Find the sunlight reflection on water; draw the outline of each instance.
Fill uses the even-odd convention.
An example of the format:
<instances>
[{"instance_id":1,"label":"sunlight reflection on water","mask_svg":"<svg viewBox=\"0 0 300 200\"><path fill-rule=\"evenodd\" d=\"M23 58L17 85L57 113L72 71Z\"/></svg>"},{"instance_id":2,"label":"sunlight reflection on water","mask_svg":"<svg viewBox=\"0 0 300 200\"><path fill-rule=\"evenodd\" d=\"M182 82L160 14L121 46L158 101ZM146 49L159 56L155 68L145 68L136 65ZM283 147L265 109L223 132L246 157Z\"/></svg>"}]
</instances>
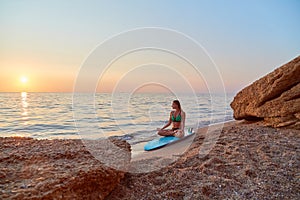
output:
<instances>
[{"instance_id":1,"label":"sunlight reflection on water","mask_svg":"<svg viewBox=\"0 0 300 200\"><path fill-rule=\"evenodd\" d=\"M28 105L27 100L27 92L21 92L21 96L22 108L22 114L21 112L22 117L23 125L27 125L28 123L28 116L27 116L28 114L27 109Z\"/></svg>"}]
</instances>

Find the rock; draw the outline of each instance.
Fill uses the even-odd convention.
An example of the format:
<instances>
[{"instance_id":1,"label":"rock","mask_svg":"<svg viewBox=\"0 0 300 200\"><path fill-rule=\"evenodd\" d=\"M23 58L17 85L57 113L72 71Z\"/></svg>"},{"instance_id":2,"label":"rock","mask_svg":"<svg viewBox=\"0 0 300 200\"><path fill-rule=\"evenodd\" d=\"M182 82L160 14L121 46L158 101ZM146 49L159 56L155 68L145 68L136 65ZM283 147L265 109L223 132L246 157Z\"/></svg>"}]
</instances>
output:
<instances>
[{"instance_id":1,"label":"rock","mask_svg":"<svg viewBox=\"0 0 300 200\"><path fill-rule=\"evenodd\" d=\"M107 166L98 160L86 149L81 140L38 140L27 138L19 138L12 137L8 138L0 138L0 168L1 174L0 183L2 191L0 194L0 199L86 199L104 199L115 187L125 175L124 171ZM125 169L130 163L130 146L127 142L114 139L110 139L108 143L113 144L128 154L121 158L123 166L120 168Z\"/></svg>"},{"instance_id":2,"label":"rock","mask_svg":"<svg viewBox=\"0 0 300 200\"><path fill-rule=\"evenodd\" d=\"M247 120L264 120L265 125L276 127L286 127L300 129L300 55L298 57L251 84L237 94L231 104L230 104L234 111L234 118L238 120L244 119Z\"/></svg>"}]
</instances>

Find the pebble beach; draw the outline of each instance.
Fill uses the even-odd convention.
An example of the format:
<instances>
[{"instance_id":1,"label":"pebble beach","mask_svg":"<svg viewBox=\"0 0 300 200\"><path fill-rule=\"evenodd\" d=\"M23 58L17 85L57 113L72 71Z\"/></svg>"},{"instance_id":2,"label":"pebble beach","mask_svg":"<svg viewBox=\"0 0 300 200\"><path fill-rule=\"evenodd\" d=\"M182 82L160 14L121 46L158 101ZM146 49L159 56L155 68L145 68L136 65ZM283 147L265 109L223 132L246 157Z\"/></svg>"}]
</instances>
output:
<instances>
[{"instance_id":1,"label":"pebble beach","mask_svg":"<svg viewBox=\"0 0 300 200\"><path fill-rule=\"evenodd\" d=\"M189 145L181 155L160 153L153 157L145 155L144 159L134 160L127 159L128 171L119 171L105 167L86 151L80 140L40 140L25 138L1 138L0 170L1 168L0 181L1 188L0 193L0 199L40 199L45 198L68 199L80 199L84 198L103 199L149 199L298 199L300 195L299 158L300 131L293 129L277 129L263 126L261 122L252 122L244 121L225 124L216 143L209 153L203 157L199 158L199 150L208 133L206 127L198 130L191 144L187 141L165 147L176 152L180 146ZM156 163L169 162L165 167L146 173L131 172L130 167L134 167L138 162L142 162L146 165L151 166ZM130 146L123 141L121 146L130 152ZM169 161L172 157L177 159Z\"/></svg>"}]
</instances>

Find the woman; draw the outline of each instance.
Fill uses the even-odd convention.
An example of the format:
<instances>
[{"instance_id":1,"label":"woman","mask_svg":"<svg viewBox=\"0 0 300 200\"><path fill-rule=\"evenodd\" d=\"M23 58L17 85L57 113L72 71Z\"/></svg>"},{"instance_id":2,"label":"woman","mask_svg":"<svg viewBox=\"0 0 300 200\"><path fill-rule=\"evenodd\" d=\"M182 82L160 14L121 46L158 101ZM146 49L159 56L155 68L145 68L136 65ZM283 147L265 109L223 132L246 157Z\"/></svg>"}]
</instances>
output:
<instances>
[{"instance_id":1,"label":"woman","mask_svg":"<svg viewBox=\"0 0 300 200\"><path fill-rule=\"evenodd\" d=\"M171 111L168 123L162 128L160 129L156 129L158 130L158 134L162 136L171 136L182 137L184 136L185 118L185 113L181 108L180 102L178 100L174 100L172 104L172 108L176 110L175 111ZM171 125L172 123L172 129L164 129Z\"/></svg>"}]
</instances>

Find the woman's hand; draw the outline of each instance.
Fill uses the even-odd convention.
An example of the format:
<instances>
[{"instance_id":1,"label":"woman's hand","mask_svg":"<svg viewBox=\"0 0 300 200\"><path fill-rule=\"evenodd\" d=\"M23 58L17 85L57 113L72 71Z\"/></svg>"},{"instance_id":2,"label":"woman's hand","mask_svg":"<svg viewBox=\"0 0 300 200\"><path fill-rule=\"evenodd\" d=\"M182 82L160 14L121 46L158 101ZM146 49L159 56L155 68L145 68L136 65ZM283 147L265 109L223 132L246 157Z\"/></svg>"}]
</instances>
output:
<instances>
[{"instance_id":1,"label":"woman's hand","mask_svg":"<svg viewBox=\"0 0 300 200\"><path fill-rule=\"evenodd\" d=\"M174 136L180 138L182 138L184 135L184 131L180 129L179 130L175 130L174 132Z\"/></svg>"}]
</instances>

